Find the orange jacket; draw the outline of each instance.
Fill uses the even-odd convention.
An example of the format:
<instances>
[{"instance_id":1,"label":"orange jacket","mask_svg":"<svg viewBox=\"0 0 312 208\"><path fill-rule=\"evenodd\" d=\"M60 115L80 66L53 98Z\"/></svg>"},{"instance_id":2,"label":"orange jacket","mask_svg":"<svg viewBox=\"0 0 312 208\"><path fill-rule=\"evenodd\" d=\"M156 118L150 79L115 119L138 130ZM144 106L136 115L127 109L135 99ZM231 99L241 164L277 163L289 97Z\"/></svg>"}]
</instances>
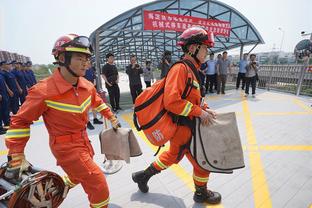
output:
<instances>
[{"instance_id":1,"label":"orange jacket","mask_svg":"<svg viewBox=\"0 0 312 208\"><path fill-rule=\"evenodd\" d=\"M11 117L11 122L10 127L5 137L5 143L9 150L9 154L16 153L22 153L29 138L30 134L30 125L42 115L46 126L50 136L58 136L74 134L84 130L88 121L88 113L90 107L96 110L104 116L104 117L109 118L114 115L98 95L93 85L83 77L79 77L78 83L77 87L74 87L63 78L58 68L56 69L52 76L41 81L29 90L27 98L19 110L17 114Z\"/></svg>"},{"instance_id":2,"label":"orange jacket","mask_svg":"<svg viewBox=\"0 0 312 208\"><path fill-rule=\"evenodd\" d=\"M187 66L189 68L188 70L182 62L181 64L177 64L172 67L167 75L164 92L164 105L167 110L173 113L178 115L192 117L194 116L199 117L201 114L202 109L201 108L201 98L200 87L198 81L195 76L192 72L190 68ZM181 98L186 86L188 75L188 73L192 73L193 79L193 85L198 87L197 89L193 88L190 94L184 99ZM195 66L198 71L200 67L200 65L192 61ZM204 105L207 106L207 104Z\"/></svg>"}]
</instances>

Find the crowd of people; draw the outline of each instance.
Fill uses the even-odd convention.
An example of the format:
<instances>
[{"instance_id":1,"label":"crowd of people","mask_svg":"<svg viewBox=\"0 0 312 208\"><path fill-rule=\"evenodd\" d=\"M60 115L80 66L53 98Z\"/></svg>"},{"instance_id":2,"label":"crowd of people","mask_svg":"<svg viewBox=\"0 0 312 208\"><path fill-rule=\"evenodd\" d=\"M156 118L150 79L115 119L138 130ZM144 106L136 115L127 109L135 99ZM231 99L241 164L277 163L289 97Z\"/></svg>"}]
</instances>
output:
<instances>
[{"instance_id":1,"label":"crowd of people","mask_svg":"<svg viewBox=\"0 0 312 208\"><path fill-rule=\"evenodd\" d=\"M214 52L207 55L207 59L200 67L199 73L201 80L203 95L211 93L225 94L226 85L228 77L234 73L233 67L237 64L233 64L228 57L228 52L224 51L222 54L218 54L216 60ZM167 74L169 70L174 63L172 60L172 55L170 51L164 51L161 60L157 66L152 68L152 60L146 60L144 66L138 65L137 58L134 54L130 56L130 64L126 66L125 71L128 76L129 82L129 87L133 104L134 104L136 97L143 91L143 87L141 77L142 76L145 83L145 88L150 87L154 79L154 72L156 67L160 71L160 79L164 78ZM243 54L242 59L237 63L238 71L236 82L236 89L239 89L241 84L241 89L245 91L245 96L249 96L249 87L252 86L252 96L255 97L256 83L258 81L258 77L257 73L259 69L259 65L256 61L256 56L255 54ZM114 112L121 110L119 102L120 100L120 90L118 85L119 79L118 70L114 62L115 60L113 53L108 53L106 56L107 63L102 68L101 73L108 91L111 106Z\"/></svg>"},{"instance_id":2,"label":"crowd of people","mask_svg":"<svg viewBox=\"0 0 312 208\"><path fill-rule=\"evenodd\" d=\"M12 115L16 114L20 107L24 102L30 88L37 83L36 78L32 69L32 63L29 57L5 51L0 51L0 134L5 134L7 129L9 128L11 114Z\"/></svg>"}]
</instances>

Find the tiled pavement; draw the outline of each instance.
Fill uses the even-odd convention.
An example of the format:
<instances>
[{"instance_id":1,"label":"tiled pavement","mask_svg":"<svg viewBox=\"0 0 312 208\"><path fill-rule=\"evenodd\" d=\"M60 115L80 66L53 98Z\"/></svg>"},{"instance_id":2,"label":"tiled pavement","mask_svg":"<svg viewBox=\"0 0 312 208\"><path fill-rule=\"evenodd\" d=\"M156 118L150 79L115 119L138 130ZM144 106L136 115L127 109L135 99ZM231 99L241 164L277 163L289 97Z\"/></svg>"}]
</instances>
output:
<instances>
[{"instance_id":1,"label":"tiled pavement","mask_svg":"<svg viewBox=\"0 0 312 208\"><path fill-rule=\"evenodd\" d=\"M312 106L312 98L296 97L292 95L258 90L257 98L244 98L240 91L228 91L226 95L220 96L213 95L207 97L209 105L218 112L227 112L232 111L236 112L238 124L243 146L246 168L234 171L232 175L211 174L209 181L209 187L220 192L223 198L221 205L208 207L236 207L243 208L262 207L267 208L271 207L304 208L312 207ZM154 160L155 147L149 144L141 133L136 132L144 155L131 159L131 164L124 164L120 172L106 177L110 188L111 202L110 207L114 208L123 207L131 208L138 207L206 207L206 205L194 204L193 199L192 168L186 159L183 159L179 165L175 165L152 178L150 182L150 191L147 195L140 193L131 179L131 173L146 167ZM42 122L36 122L31 129L31 138L26 149L26 154L29 161L42 168L57 172L58 174L63 175L63 171L55 165L55 161L48 147L48 137L47 132ZM73 189L60 207L65 208L88 208L87 198L80 185L79 186ZM101 126L97 126L95 130L88 132L97 153L95 159L98 163L102 163L103 157L100 153L98 137ZM131 121L132 114L130 110L126 110L118 114L123 126L132 126ZM0 163L6 162L4 139L1 135L0 152Z\"/></svg>"}]
</instances>

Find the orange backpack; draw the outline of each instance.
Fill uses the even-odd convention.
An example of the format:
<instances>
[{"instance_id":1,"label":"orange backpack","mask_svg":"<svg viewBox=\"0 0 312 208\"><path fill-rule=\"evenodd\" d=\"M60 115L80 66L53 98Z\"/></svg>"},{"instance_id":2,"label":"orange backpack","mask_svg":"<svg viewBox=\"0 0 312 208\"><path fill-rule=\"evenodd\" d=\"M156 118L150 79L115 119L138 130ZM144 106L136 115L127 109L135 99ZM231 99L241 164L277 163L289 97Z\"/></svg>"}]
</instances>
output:
<instances>
[{"instance_id":1,"label":"orange backpack","mask_svg":"<svg viewBox=\"0 0 312 208\"><path fill-rule=\"evenodd\" d=\"M142 129L147 138L153 145L158 146L163 146L168 140L172 138L175 133L177 129L177 123L174 118L173 113L167 111L164 107L163 99L164 97L164 89L166 80L166 76L164 78L156 82L150 87L146 89L136 98L133 117L133 121L136 128L140 132ZM182 99L184 99L188 96L192 89L197 87L193 85L193 77L191 72L189 72L185 90L182 95ZM198 79L198 73L194 66L191 62L187 60L182 60L184 61L179 61L172 65L168 72L169 73L170 69L176 64L180 63L187 64L191 68L197 79Z\"/></svg>"}]
</instances>

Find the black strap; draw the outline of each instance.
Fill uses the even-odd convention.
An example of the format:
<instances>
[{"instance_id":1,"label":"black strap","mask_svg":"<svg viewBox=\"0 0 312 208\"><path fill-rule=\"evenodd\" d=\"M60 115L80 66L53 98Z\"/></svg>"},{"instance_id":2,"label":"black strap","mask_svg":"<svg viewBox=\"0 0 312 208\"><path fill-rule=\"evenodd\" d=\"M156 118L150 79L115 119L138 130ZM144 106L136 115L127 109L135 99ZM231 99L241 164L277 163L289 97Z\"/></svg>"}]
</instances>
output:
<instances>
[{"instance_id":1,"label":"black strap","mask_svg":"<svg viewBox=\"0 0 312 208\"><path fill-rule=\"evenodd\" d=\"M137 112L145 108L151 104L159 98L164 92L164 88L163 88L152 97L148 100L142 104L134 108L134 112Z\"/></svg>"},{"instance_id":2,"label":"black strap","mask_svg":"<svg viewBox=\"0 0 312 208\"><path fill-rule=\"evenodd\" d=\"M154 155L152 156L157 156L157 155L160 151L161 148L165 146L166 145L161 145L163 146L158 146L158 148Z\"/></svg>"},{"instance_id":3,"label":"black strap","mask_svg":"<svg viewBox=\"0 0 312 208\"><path fill-rule=\"evenodd\" d=\"M159 112L150 122L145 125L140 127L141 130L144 130L149 128L157 123L167 111L165 109L161 109L163 110Z\"/></svg>"},{"instance_id":4,"label":"black strap","mask_svg":"<svg viewBox=\"0 0 312 208\"><path fill-rule=\"evenodd\" d=\"M198 70L196 68L193 63L189 60L185 59L186 60L183 60L191 69L197 80L200 86L201 86L201 81Z\"/></svg>"}]
</instances>

